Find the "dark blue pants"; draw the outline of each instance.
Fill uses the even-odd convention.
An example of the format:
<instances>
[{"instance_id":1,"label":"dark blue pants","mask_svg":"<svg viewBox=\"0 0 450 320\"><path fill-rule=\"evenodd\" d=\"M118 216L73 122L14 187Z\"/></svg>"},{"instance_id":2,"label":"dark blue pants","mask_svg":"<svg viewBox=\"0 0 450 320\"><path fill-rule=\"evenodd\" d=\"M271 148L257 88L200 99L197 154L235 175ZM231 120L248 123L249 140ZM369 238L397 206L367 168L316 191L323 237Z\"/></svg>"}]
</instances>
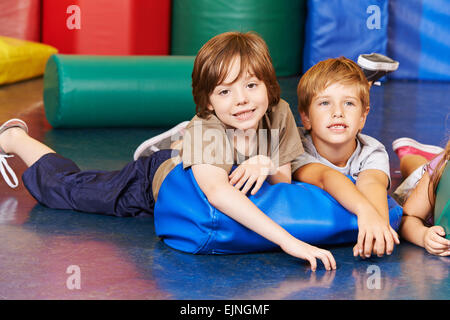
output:
<instances>
[{"instance_id":1,"label":"dark blue pants","mask_svg":"<svg viewBox=\"0 0 450 320\"><path fill-rule=\"evenodd\" d=\"M22 177L24 184L34 198L40 203L48 207L56 209L66 209L124 217L129 216L140 216L152 214L155 202L152 191L152 181L156 171L163 162L173 156L173 150L161 150L148 157L142 157L135 161L128 163L123 169L116 171L103 171L97 170L81 171L73 161L54 153L46 154L24 172Z\"/></svg>"}]
</instances>

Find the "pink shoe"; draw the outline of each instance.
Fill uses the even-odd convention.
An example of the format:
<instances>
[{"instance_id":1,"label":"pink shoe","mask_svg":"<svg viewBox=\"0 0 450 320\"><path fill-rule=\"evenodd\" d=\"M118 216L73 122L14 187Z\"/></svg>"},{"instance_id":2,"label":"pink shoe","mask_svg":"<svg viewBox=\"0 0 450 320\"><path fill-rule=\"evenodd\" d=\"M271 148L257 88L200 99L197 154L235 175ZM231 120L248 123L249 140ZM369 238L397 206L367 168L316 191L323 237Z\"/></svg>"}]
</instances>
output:
<instances>
[{"instance_id":1,"label":"pink shoe","mask_svg":"<svg viewBox=\"0 0 450 320\"><path fill-rule=\"evenodd\" d=\"M400 159L404 156L409 154L418 155L425 157L429 161L433 159L437 154L441 153L444 149L437 146L432 145L428 145L422 144L413 139L409 138L400 138L395 140L392 144L393 150L397 155Z\"/></svg>"}]
</instances>

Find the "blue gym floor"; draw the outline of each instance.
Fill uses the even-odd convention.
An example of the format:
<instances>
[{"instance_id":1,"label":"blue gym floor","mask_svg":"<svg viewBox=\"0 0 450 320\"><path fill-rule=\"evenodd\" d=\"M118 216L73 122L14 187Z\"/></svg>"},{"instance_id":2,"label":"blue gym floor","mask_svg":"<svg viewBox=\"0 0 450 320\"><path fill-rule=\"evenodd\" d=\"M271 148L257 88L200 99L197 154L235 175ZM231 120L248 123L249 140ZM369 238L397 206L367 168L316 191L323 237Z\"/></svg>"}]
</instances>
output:
<instances>
[{"instance_id":1,"label":"blue gym floor","mask_svg":"<svg viewBox=\"0 0 450 320\"><path fill-rule=\"evenodd\" d=\"M281 252L218 256L197 256L176 251L168 247L155 236L152 218L120 218L69 211L49 209L38 204L27 192L22 183L18 189L13 190L0 180L0 299L351 299L450 299L450 258L440 258L429 254L423 249L403 241L390 256L362 260L352 256L352 244L327 248L334 254L338 267L334 272L326 271L321 267L313 274L308 265ZM12 85L0 87L0 123L15 116L28 122L31 135L43 141L61 154L74 160L83 169L118 169L131 160L135 148L144 140L165 130L144 128L53 130L45 118L42 100L42 78ZM450 83L389 81L371 91L371 110L364 133L374 136L386 145L391 158L392 191L400 182L399 163L390 146L394 139L404 136L412 137L428 144L438 144L443 146L450 129ZM298 77L280 79L283 98L288 101L296 114L296 87ZM81 289L70 289L71 266L79 266ZM18 158L8 160L19 177L26 167Z\"/></svg>"}]
</instances>

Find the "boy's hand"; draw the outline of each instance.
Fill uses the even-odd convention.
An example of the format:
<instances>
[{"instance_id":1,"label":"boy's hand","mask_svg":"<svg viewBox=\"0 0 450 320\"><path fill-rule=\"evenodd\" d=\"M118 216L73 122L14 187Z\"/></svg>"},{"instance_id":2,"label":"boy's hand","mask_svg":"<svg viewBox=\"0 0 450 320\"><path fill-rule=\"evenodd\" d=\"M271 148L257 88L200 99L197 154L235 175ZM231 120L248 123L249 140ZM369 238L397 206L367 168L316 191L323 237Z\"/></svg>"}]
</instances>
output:
<instances>
[{"instance_id":1,"label":"boy's hand","mask_svg":"<svg viewBox=\"0 0 450 320\"><path fill-rule=\"evenodd\" d=\"M357 189L362 193L366 201L361 202L355 211L358 217L358 223L359 231L357 245L354 249L354 255L357 256L359 254L362 258L369 257L373 253L380 257L385 253L391 254L395 244L400 244L399 238L395 230L390 227L389 222L389 210L387 202L387 188L389 184L389 177L382 171L374 169L367 169L360 172L357 179L356 184Z\"/></svg>"},{"instance_id":2,"label":"boy's hand","mask_svg":"<svg viewBox=\"0 0 450 320\"><path fill-rule=\"evenodd\" d=\"M312 271L316 271L317 265L316 259L320 259L322 262L326 270L332 270L336 269L336 262L333 256L330 251L319 248L308 244L297 239L290 241L284 245L280 246L284 252L292 256L306 260L310 263Z\"/></svg>"},{"instance_id":3,"label":"boy's hand","mask_svg":"<svg viewBox=\"0 0 450 320\"><path fill-rule=\"evenodd\" d=\"M353 254L355 257L359 254L361 258L370 257L372 253L373 253L380 257L385 253L389 255L391 254L394 248L394 243L399 244L400 242L397 234L394 229L384 222L384 221L375 211L371 213L358 214L358 228L359 230L357 243L353 249Z\"/></svg>"},{"instance_id":4,"label":"boy's hand","mask_svg":"<svg viewBox=\"0 0 450 320\"><path fill-rule=\"evenodd\" d=\"M275 170L274 166L270 158L262 155L258 155L251 158L245 161L236 168L229 176L230 184L234 185L237 189L241 190L242 193L246 194L253 185L255 184L251 192L252 195L256 194L266 179L268 175L273 174Z\"/></svg>"},{"instance_id":5,"label":"boy's hand","mask_svg":"<svg viewBox=\"0 0 450 320\"><path fill-rule=\"evenodd\" d=\"M450 256L450 240L445 239L445 230L440 226L433 226L428 228L424 235L424 239L423 240L425 249L431 254L441 256Z\"/></svg>"}]
</instances>

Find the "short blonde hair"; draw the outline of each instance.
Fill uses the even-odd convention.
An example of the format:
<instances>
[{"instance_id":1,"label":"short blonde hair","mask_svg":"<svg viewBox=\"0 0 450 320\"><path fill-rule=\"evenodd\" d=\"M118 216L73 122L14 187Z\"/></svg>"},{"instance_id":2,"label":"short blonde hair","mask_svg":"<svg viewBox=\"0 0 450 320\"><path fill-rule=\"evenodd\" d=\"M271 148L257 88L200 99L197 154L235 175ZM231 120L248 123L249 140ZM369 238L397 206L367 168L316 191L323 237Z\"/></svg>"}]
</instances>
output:
<instances>
[{"instance_id":1,"label":"short blonde hair","mask_svg":"<svg viewBox=\"0 0 450 320\"><path fill-rule=\"evenodd\" d=\"M309 108L314 97L330 85L336 83L347 85L356 85L358 88L358 95L364 110L370 105L369 83L368 83L367 79L359 66L351 60L344 57L339 57L325 60L318 63L309 69L301 78L297 87L298 107L299 112L304 112L307 116L309 113Z\"/></svg>"},{"instance_id":2,"label":"short blonde hair","mask_svg":"<svg viewBox=\"0 0 450 320\"><path fill-rule=\"evenodd\" d=\"M252 32L245 33L237 32L227 32L218 35L209 40L199 51L196 57L192 74L192 80L193 96L196 107L196 112L199 117L206 118L214 112L208 109L210 102L209 98L215 87L220 84L225 80L231 65L235 57L240 57L240 71L238 76L235 80L239 78L243 72L250 71L260 80L264 82L267 88L269 104L269 107L276 105L280 99L280 89L270 55L265 41L258 35Z\"/></svg>"}]
</instances>

